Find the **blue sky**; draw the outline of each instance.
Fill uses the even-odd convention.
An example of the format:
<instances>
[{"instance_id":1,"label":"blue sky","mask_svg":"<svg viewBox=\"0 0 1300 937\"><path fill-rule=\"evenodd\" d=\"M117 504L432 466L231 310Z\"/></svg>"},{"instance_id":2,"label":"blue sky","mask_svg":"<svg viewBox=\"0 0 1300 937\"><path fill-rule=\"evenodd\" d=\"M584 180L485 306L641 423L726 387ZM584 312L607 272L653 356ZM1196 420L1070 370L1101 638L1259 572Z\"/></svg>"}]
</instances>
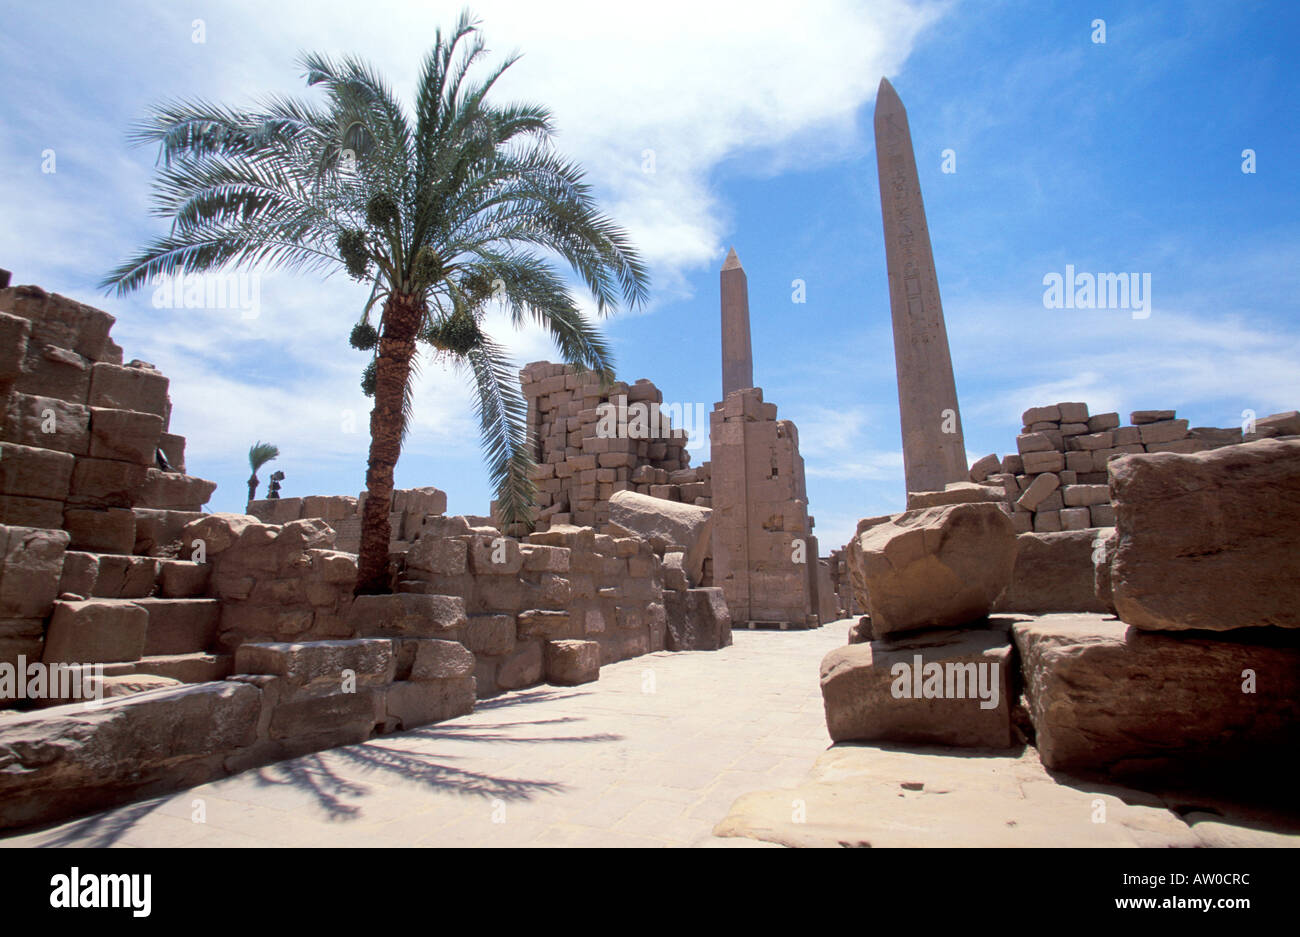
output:
<instances>
[{"instance_id":1,"label":"blue sky","mask_svg":"<svg viewBox=\"0 0 1300 937\"><path fill-rule=\"evenodd\" d=\"M1195 425L1237 425L1245 408L1262 414L1300 406L1300 224L1297 36L1300 6L1293 3L967 2L814 3L793 14L787 4L559 4L476 3L493 52L524 51L501 97L543 101L556 112L560 147L585 165L606 208L630 230L652 267L652 301L644 312L606 323L624 379L652 378L670 401L711 406L719 393L718 268L734 244L749 276L756 382L798 427L823 551L846 540L857 518L902 509L903 485L893 354L871 119L876 85L887 74L909 110L970 456L1011 450L1025 407L1083 399L1096 411L1175 407ZM346 344L365 293L344 277L263 276L257 318L217 309L154 309L150 290L122 299L104 297L93 284L161 225L146 212L153 153L127 147L125 130L153 101L193 95L239 105L269 91L309 95L293 62L300 49L361 53L408 96L435 26L453 22L459 3L367 4L361 21L354 3L50 3L11 9L0 42L0 262L21 283L35 283L112 311L126 356L153 361L172 378L173 430L189 437L189 470L220 483L209 509L242 509L247 447L258 438L280 445L285 495L358 492L363 486L369 405L356 384L365 358ZM417 421L397 473L399 486L435 485L448 491L451 511L482 514L490 497L463 380L430 360L419 383ZM1077 271L1151 273L1153 313L1043 308L1044 274ZM536 332L509 336L520 363L556 356ZM941 172L943 150L955 151L956 173ZM791 302L793 280L805 281L806 303ZM1246 148L1256 151L1257 172L1241 172ZM1093 43L1093 20L1106 21L1106 43ZM41 172L46 150L55 151L55 173Z\"/></svg>"}]
</instances>

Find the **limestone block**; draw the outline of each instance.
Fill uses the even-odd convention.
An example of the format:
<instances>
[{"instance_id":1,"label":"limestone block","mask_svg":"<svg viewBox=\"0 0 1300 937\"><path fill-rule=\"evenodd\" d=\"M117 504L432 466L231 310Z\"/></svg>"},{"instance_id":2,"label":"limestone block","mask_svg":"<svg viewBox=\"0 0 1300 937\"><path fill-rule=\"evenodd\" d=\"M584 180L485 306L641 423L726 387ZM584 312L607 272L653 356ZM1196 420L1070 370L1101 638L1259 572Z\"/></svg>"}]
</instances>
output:
<instances>
[{"instance_id":1,"label":"limestone block","mask_svg":"<svg viewBox=\"0 0 1300 937\"><path fill-rule=\"evenodd\" d=\"M1034 518L1034 532L1040 533L1055 532L1062 530L1059 510L1041 511L1035 513Z\"/></svg>"},{"instance_id":2,"label":"limestone block","mask_svg":"<svg viewBox=\"0 0 1300 937\"><path fill-rule=\"evenodd\" d=\"M445 576L456 576L466 573L468 569L468 546L466 540L423 536L414 543L406 554L406 563L408 570L423 570Z\"/></svg>"},{"instance_id":3,"label":"limestone block","mask_svg":"<svg viewBox=\"0 0 1300 937\"><path fill-rule=\"evenodd\" d=\"M67 402L54 398L30 395L14 392L9 395L4 424L4 439L9 442L32 447L50 449L82 455L89 451L89 409L83 405Z\"/></svg>"},{"instance_id":4,"label":"limestone block","mask_svg":"<svg viewBox=\"0 0 1300 937\"><path fill-rule=\"evenodd\" d=\"M828 731L833 741L872 741L1006 749L1013 741L1010 713L1013 702L1013 656L1009 636L1002 630L977 630L962 632L940 631L893 642L878 640L839 647L824 658L821 665L821 685Z\"/></svg>"},{"instance_id":5,"label":"limestone block","mask_svg":"<svg viewBox=\"0 0 1300 937\"><path fill-rule=\"evenodd\" d=\"M1176 414L1174 410L1145 410L1143 411L1134 411L1130 413L1130 423L1136 427L1146 424L1173 420Z\"/></svg>"},{"instance_id":6,"label":"limestone block","mask_svg":"<svg viewBox=\"0 0 1300 937\"><path fill-rule=\"evenodd\" d=\"M1040 756L1048 769L1121 775L1170 774L1183 781L1201 769L1264 770L1294 750L1300 736L1300 647L1272 642L1237 643L1231 640L1152 634L1097 615L1054 615L1015 624L1013 629L1025 679L1025 694ZM1243 692L1243 671L1255 674L1254 692Z\"/></svg>"},{"instance_id":7,"label":"limestone block","mask_svg":"<svg viewBox=\"0 0 1300 937\"><path fill-rule=\"evenodd\" d=\"M520 639L541 637L546 638L557 638L566 636L570 627L571 618L568 611L535 609L522 611L517 617L517 634Z\"/></svg>"},{"instance_id":8,"label":"limestone block","mask_svg":"<svg viewBox=\"0 0 1300 937\"><path fill-rule=\"evenodd\" d=\"M407 730L472 713L476 695L476 681L474 675L420 682L398 682L391 685L386 694L386 712L395 720L397 729Z\"/></svg>"},{"instance_id":9,"label":"limestone block","mask_svg":"<svg viewBox=\"0 0 1300 937\"><path fill-rule=\"evenodd\" d=\"M1044 500L1058 489L1060 483L1058 475L1051 473L1044 473L1036 476L1033 481L1017 500L1016 505L1026 510L1032 511L1037 510Z\"/></svg>"},{"instance_id":10,"label":"limestone block","mask_svg":"<svg viewBox=\"0 0 1300 937\"><path fill-rule=\"evenodd\" d=\"M43 660L47 663L92 663L137 660L143 655L148 627L148 611L129 600L91 599L84 601L55 601L44 647Z\"/></svg>"},{"instance_id":11,"label":"limestone block","mask_svg":"<svg viewBox=\"0 0 1300 937\"><path fill-rule=\"evenodd\" d=\"M516 641L516 623L514 615L474 615L469 617L465 633L465 643L469 650L477 656L498 656L510 653L514 649Z\"/></svg>"},{"instance_id":12,"label":"limestone block","mask_svg":"<svg viewBox=\"0 0 1300 937\"><path fill-rule=\"evenodd\" d=\"M75 456L66 452L7 443L0 443L0 492L5 495L61 501L65 501L69 492Z\"/></svg>"},{"instance_id":13,"label":"limestone block","mask_svg":"<svg viewBox=\"0 0 1300 937\"><path fill-rule=\"evenodd\" d=\"M1056 612L1100 612L1108 610L1106 604L1096 596L1093 554L1098 532L1090 530L1061 530L1063 531L1023 533L1016 538L1016 555L1010 584L995 606L997 612L1036 614Z\"/></svg>"},{"instance_id":14,"label":"limestone block","mask_svg":"<svg viewBox=\"0 0 1300 937\"><path fill-rule=\"evenodd\" d=\"M89 360L72 350L55 346L28 342L23 370L14 383L14 388L22 393L55 398L84 405L88 396L91 373Z\"/></svg>"},{"instance_id":15,"label":"limestone block","mask_svg":"<svg viewBox=\"0 0 1300 937\"><path fill-rule=\"evenodd\" d=\"M69 545L69 536L65 531L17 526L0 526L0 619L43 618L49 614L59 589L65 553Z\"/></svg>"},{"instance_id":16,"label":"limestone block","mask_svg":"<svg viewBox=\"0 0 1300 937\"><path fill-rule=\"evenodd\" d=\"M341 692L350 674L357 686L383 685L392 681L395 664L392 641L374 638L338 641L244 643L234 651L234 669L239 673L277 675L294 687L321 686Z\"/></svg>"},{"instance_id":17,"label":"limestone block","mask_svg":"<svg viewBox=\"0 0 1300 937\"><path fill-rule=\"evenodd\" d=\"M732 619L722 589L718 587L705 587L678 591L666 591L662 593L662 603L666 613L665 649L670 650L714 650L732 645Z\"/></svg>"},{"instance_id":18,"label":"limestone block","mask_svg":"<svg viewBox=\"0 0 1300 937\"><path fill-rule=\"evenodd\" d=\"M1139 427L1141 442L1145 444L1169 442L1185 438L1188 433L1188 423L1187 419L1175 420L1168 420L1145 423Z\"/></svg>"},{"instance_id":19,"label":"limestone block","mask_svg":"<svg viewBox=\"0 0 1300 937\"><path fill-rule=\"evenodd\" d=\"M0 720L0 761L12 768L0 774L0 828L45 822L118 802L138 789L155 790L206 781L221 773L219 757L250 745L254 742L262 694L256 686L224 681L181 686L125 696L92 709L80 705L64 706L15 715Z\"/></svg>"},{"instance_id":20,"label":"limestone block","mask_svg":"<svg viewBox=\"0 0 1300 937\"><path fill-rule=\"evenodd\" d=\"M89 406L156 414L165 419L168 413L168 402L167 395L169 380L157 370L138 367L126 367L100 362L93 365L90 389Z\"/></svg>"},{"instance_id":21,"label":"limestone block","mask_svg":"<svg viewBox=\"0 0 1300 937\"><path fill-rule=\"evenodd\" d=\"M151 508L188 511L199 511L210 498L216 487L217 483L196 477L173 472L163 472L155 468L149 468L145 480L133 493L136 506Z\"/></svg>"},{"instance_id":22,"label":"limestone block","mask_svg":"<svg viewBox=\"0 0 1300 937\"><path fill-rule=\"evenodd\" d=\"M1120 424L1119 414L1115 411L1101 414L1095 414L1089 417L1087 421L1088 431L1094 433L1118 428Z\"/></svg>"},{"instance_id":23,"label":"limestone block","mask_svg":"<svg viewBox=\"0 0 1300 937\"><path fill-rule=\"evenodd\" d=\"M131 554L134 550L135 540L135 517L131 510L121 508L95 509L70 507L64 513L63 526L69 534L71 547L75 549L103 553Z\"/></svg>"},{"instance_id":24,"label":"limestone block","mask_svg":"<svg viewBox=\"0 0 1300 937\"><path fill-rule=\"evenodd\" d=\"M596 681L599 677L601 650L598 642L585 640L551 640L544 643L544 671L546 682L559 686L574 686Z\"/></svg>"},{"instance_id":25,"label":"limestone block","mask_svg":"<svg viewBox=\"0 0 1300 937\"><path fill-rule=\"evenodd\" d=\"M1060 414L1060 420L1061 424L1072 423L1086 423L1089 417L1087 404L1082 402L1070 402L1057 404Z\"/></svg>"},{"instance_id":26,"label":"limestone block","mask_svg":"<svg viewBox=\"0 0 1300 937\"><path fill-rule=\"evenodd\" d=\"M1055 451L1025 453L1022 457L1024 469L1027 474L1037 474L1049 472L1054 473L1061 471L1065 465L1063 453Z\"/></svg>"},{"instance_id":27,"label":"limestone block","mask_svg":"<svg viewBox=\"0 0 1300 937\"><path fill-rule=\"evenodd\" d=\"M445 680L472 676L475 664L475 655L459 642L436 639L416 639L416 651L409 679L415 681Z\"/></svg>"},{"instance_id":28,"label":"limestone block","mask_svg":"<svg viewBox=\"0 0 1300 937\"><path fill-rule=\"evenodd\" d=\"M1300 440L1267 439L1190 455L1167 453L1133 456L1111 463L1118 543L1112 575L1116 609L1125 621L1147 630L1205 629L1214 631L1264 626L1300 629L1300 608L1295 601L1296 556L1300 556Z\"/></svg>"},{"instance_id":29,"label":"limestone block","mask_svg":"<svg viewBox=\"0 0 1300 937\"><path fill-rule=\"evenodd\" d=\"M89 455L94 458L123 460L153 467L164 422L162 417L152 413L141 413L132 411L90 407L90 436Z\"/></svg>"},{"instance_id":30,"label":"limestone block","mask_svg":"<svg viewBox=\"0 0 1300 937\"><path fill-rule=\"evenodd\" d=\"M1063 487L1062 492L1065 505L1072 507L1109 503L1111 499L1109 485L1076 485Z\"/></svg>"},{"instance_id":31,"label":"limestone block","mask_svg":"<svg viewBox=\"0 0 1300 937\"><path fill-rule=\"evenodd\" d=\"M496 681L499 687L506 690L517 689L541 682L544 666L541 642L537 640L530 640L519 643L511 653L500 660L496 675Z\"/></svg>"},{"instance_id":32,"label":"limestone block","mask_svg":"<svg viewBox=\"0 0 1300 937\"><path fill-rule=\"evenodd\" d=\"M87 458L78 458L73 469L68 500L69 505L77 507L104 508L131 508L136 491L144 483L148 469L143 465L111 459Z\"/></svg>"},{"instance_id":33,"label":"limestone block","mask_svg":"<svg viewBox=\"0 0 1300 937\"><path fill-rule=\"evenodd\" d=\"M349 612L349 621L363 637L439 637L449 631L465 627L468 622L465 600L458 596L403 594L386 595L364 595L355 597Z\"/></svg>"},{"instance_id":34,"label":"limestone block","mask_svg":"<svg viewBox=\"0 0 1300 937\"><path fill-rule=\"evenodd\" d=\"M1047 406L1045 407L1036 407L1026 410L1022 415L1022 421L1025 426L1035 422L1047 421L1060 422L1061 418L1061 412L1058 406Z\"/></svg>"}]
</instances>

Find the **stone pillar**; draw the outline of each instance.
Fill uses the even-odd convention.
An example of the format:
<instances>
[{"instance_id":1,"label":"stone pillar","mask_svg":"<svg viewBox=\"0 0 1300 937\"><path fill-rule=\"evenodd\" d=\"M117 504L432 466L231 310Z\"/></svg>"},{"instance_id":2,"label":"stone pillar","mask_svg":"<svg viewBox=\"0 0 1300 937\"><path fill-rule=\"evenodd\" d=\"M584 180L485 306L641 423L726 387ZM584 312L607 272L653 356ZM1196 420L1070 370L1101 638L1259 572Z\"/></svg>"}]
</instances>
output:
<instances>
[{"instance_id":1,"label":"stone pillar","mask_svg":"<svg viewBox=\"0 0 1300 937\"><path fill-rule=\"evenodd\" d=\"M907 491L943 490L946 483L968 481L968 470L956 391L932 251L906 111L890 83L882 78L877 95L874 123L895 352L906 483Z\"/></svg>"},{"instance_id":2,"label":"stone pillar","mask_svg":"<svg viewBox=\"0 0 1300 937\"><path fill-rule=\"evenodd\" d=\"M720 273L721 297L721 335L723 390L722 399L735 390L746 389L754 386L747 288L747 279L733 246L729 252Z\"/></svg>"},{"instance_id":3,"label":"stone pillar","mask_svg":"<svg viewBox=\"0 0 1300 937\"><path fill-rule=\"evenodd\" d=\"M723 589L734 623L741 627L750 621L806 627L814 621L814 574L807 565L817 561L808 515L803 460L799 454L797 431L792 422L777 419L777 406L763 401L761 388L748 388L732 392L711 414L711 463L713 476L713 584Z\"/></svg>"}]
</instances>

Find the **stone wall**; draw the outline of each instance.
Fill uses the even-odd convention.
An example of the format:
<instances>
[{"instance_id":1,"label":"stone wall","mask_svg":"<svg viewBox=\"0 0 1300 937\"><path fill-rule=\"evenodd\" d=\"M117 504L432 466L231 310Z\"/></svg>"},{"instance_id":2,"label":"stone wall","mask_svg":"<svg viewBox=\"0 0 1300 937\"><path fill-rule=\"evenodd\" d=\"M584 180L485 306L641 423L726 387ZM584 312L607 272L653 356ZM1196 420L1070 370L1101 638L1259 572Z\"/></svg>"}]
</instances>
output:
<instances>
[{"instance_id":1,"label":"stone wall","mask_svg":"<svg viewBox=\"0 0 1300 937\"><path fill-rule=\"evenodd\" d=\"M184 438L169 432L170 406L167 378L147 362L134 361L122 366L122 350L111 340L112 315L34 286L0 288L0 401L3 405L3 432L0 436L0 524L67 530L72 549L121 554L137 552L139 528L156 523L158 511L197 512L215 490L215 483L185 475Z\"/></svg>"},{"instance_id":2,"label":"stone wall","mask_svg":"<svg viewBox=\"0 0 1300 937\"><path fill-rule=\"evenodd\" d=\"M367 493L363 492L358 496L314 496L255 500L248 503L248 513L270 524L281 524L300 519L320 519L326 521L336 534L336 549L351 553L359 553L362 512ZM446 493L434 487L394 490L390 514L390 552L405 552L416 539L426 516L445 514L447 503Z\"/></svg>"},{"instance_id":3,"label":"stone wall","mask_svg":"<svg viewBox=\"0 0 1300 937\"><path fill-rule=\"evenodd\" d=\"M642 379L631 385L617 381L604 388L594 373L579 373L569 365L534 361L520 372L521 387L528 403L528 427L537 444L535 473L540 525L555 524L601 527L609 520L609 499L615 491L632 490L666 499L708 506L712 490L708 467L690 468L686 431L673 427L668 413L661 413L662 394L652 382ZM602 416L617 429L614 434L602 431Z\"/></svg>"},{"instance_id":4,"label":"stone wall","mask_svg":"<svg viewBox=\"0 0 1300 937\"><path fill-rule=\"evenodd\" d=\"M1174 410L1133 411L1128 426L1122 426L1118 412L1089 415L1087 403L1068 402L1028 409L1022 416L1022 432L1017 438L1017 453L998 459L996 455L985 456L970 468L971 481L1003 488L1017 532L1050 532L1114 526L1116 520L1108 486L1107 465L1111 460L1133 453L1160 452L1192 453L1299 430L1300 418L1295 412L1272 415L1256 422L1256 431L1244 438L1242 428L1189 427L1187 419L1177 419Z\"/></svg>"}]
</instances>

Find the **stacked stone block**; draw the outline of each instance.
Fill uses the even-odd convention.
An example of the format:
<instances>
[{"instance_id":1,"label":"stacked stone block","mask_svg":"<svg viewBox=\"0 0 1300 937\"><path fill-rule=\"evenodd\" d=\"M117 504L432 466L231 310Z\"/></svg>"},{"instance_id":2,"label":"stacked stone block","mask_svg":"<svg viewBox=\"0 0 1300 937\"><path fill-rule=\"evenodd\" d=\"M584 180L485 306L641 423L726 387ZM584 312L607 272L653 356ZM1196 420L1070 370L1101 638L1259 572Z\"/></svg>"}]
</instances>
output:
<instances>
[{"instance_id":1,"label":"stacked stone block","mask_svg":"<svg viewBox=\"0 0 1300 937\"><path fill-rule=\"evenodd\" d=\"M322 519L335 531L335 548L344 552L359 553L362 515L366 495L363 491L358 497L344 496L310 496L290 498L253 500L248 506L248 513L269 524L283 524L300 519ZM446 493L434 487L394 490L390 514L390 553L406 552L417 538L426 516L445 514L447 503Z\"/></svg>"},{"instance_id":2,"label":"stacked stone block","mask_svg":"<svg viewBox=\"0 0 1300 937\"><path fill-rule=\"evenodd\" d=\"M405 556L398 583L401 596L374 598L378 601L453 597L465 618L447 629L446 636L462 642L475 656L479 696L547 681L571 684L579 673L591 673L592 654L599 665L666 649L665 572L650 543L639 537L601 535L591 528L556 524L521 541L501 534L495 527L472 527L464 517L428 518L418 539Z\"/></svg>"},{"instance_id":3,"label":"stacked stone block","mask_svg":"<svg viewBox=\"0 0 1300 937\"><path fill-rule=\"evenodd\" d=\"M996 454L984 457L971 466L971 481L1002 489L1017 533L1070 531L1113 526L1116 520L1108 484L1107 463L1124 455L1152 452L1196 453L1243 442L1242 428L1189 427L1187 419L1178 419L1174 410L1132 411L1129 425L1121 425L1119 413L1089 414L1087 403L1065 402L1028 409L1022 416L1022 432L1017 438L1017 453L998 460ZM1250 439L1282 434L1289 426L1287 413L1261 419Z\"/></svg>"},{"instance_id":4,"label":"stacked stone block","mask_svg":"<svg viewBox=\"0 0 1300 937\"><path fill-rule=\"evenodd\" d=\"M0 400L3 404L3 432L0 441L0 524L67 530L74 550L124 554L136 553L138 518L135 511L198 511L214 491L216 484L184 474L184 438L169 432L170 404L167 378L145 361L122 364L122 351L108 335L115 319L107 313L31 285L0 289Z\"/></svg>"},{"instance_id":5,"label":"stacked stone block","mask_svg":"<svg viewBox=\"0 0 1300 937\"><path fill-rule=\"evenodd\" d=\"M817 546L808 512L803 460L799 454L797 431L792 421L777 419L777 405L763 402L761 388L748 388L731 392L711 413L711 470L714 483L712 582L723 589L734 623L775 623L805 627L817 623Z\"/></svg>"},{"instance_id":6,"label":"stacked stone block","mask_svg":"<svg viewBox=\"0 0 1300 937\"><path fill-rule=\"evenodd\" d=\"M648 380L604 386L593 373L579 373L569 365L535 361L520 372L521 387L528 402L528 428L536 442L534 482L536 486L540 528L553 523L603 528L609 518L608 500L615 491L631 490L692 504L711 495L709 475L689 468L686 431L672 427L669 415L659 412L663 394ZM631 433L601 434L600 426L605 407L614 407L616 426L629 428ZM651 416L643 432L636 424L636 405L645 405Z\"/></svg>"}]
</instances>

